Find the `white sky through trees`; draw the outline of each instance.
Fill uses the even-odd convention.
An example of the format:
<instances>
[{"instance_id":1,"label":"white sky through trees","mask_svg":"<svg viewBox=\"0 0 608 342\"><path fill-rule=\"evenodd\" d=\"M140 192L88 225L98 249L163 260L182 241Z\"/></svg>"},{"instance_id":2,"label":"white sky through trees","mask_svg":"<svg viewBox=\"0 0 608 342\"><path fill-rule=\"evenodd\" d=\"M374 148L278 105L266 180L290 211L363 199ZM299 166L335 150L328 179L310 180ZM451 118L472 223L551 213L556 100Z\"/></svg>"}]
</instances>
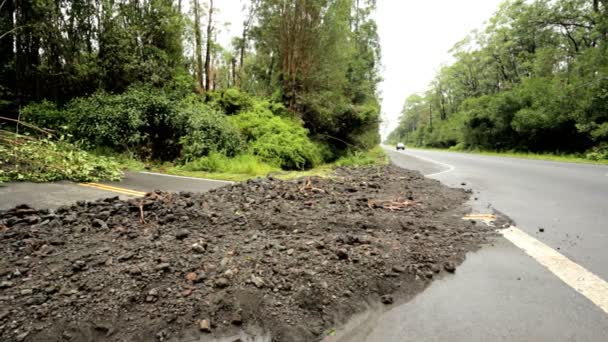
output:
<instances>
[{"instance_id":1,"label":"white sky through trees","mask_svg":"<svg viewBox=\"0 0 608 342\"><path fill-rule=\"evenodd\" d=\"M382 123L381 131L383 138L396 127L404 101L411 94L425 91L442 64L450 63L452 59L449 51L455 43L466 37L472 30L482 28L484 23L491 17L503 0L377 0L377 11L375 17L378 25L382 52L382 76L384 80L380 86L382 101ZM244 3L250 0L219 0L214 2L218 10L216 23L219 27L218 41L224 46L229 46L232 37L241 35L243 16L242 10Z\"/></svg>"}]
</instances>

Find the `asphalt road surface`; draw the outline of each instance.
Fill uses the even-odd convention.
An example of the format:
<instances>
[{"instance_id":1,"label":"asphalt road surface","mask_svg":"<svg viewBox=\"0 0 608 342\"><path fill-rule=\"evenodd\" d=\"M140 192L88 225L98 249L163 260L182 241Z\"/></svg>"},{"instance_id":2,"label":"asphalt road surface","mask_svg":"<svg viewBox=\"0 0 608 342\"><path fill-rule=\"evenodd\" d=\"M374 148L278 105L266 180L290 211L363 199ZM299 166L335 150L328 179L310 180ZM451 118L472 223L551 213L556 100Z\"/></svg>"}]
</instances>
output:
<instances>
[{"instance_id":1,"label":"asphalt road surface","mask_svg":"<svg viewBox=\"0 0 608 342\"><path fill-rule=\"evenodd\" d=\"M471 201L472 211L486 213L495 209L509 216L528 241L539 241L547 245L542 248L533 246L524 251L505 238L500 238L492 245L470 254L454 275L432 283L430 287L407 303L396 306L385 312L367 312L347 324L332 341L559 341L608 341L607 287L602 279L608 279L608 167L600 166L487 156L459 153L408 149L399 152L386 148L392 161L399 166L417 170L450 186L473 189L476 200ZM598 276L593 288L572 288L572 282L584 285L594 274ZM551 253L562 253L561 259L556 259ZM536 255L539 259L532 258L529 254ZM571 282L564 281L558 274Z\"/></svg>"},{"instance_id":2,"label":"asphalt road surface","mask_svg":"<svg viewBox=\"0 0 608 342\"><path fill-rule=\"evenodd\" d=\"M53 209L63 205L68 205L81 200L92 200L114 196L118 196L124 199L143 195L147 191L161 190L175 192L184 191L199 192L226 185L232 182L167 175L145 172L126 172L123 180L119 182L85 183L64 182L48 183L11 183L0 186L0 210L12 208L17 205L25 203L36 208Z\"/></svg>"}]
</instances>

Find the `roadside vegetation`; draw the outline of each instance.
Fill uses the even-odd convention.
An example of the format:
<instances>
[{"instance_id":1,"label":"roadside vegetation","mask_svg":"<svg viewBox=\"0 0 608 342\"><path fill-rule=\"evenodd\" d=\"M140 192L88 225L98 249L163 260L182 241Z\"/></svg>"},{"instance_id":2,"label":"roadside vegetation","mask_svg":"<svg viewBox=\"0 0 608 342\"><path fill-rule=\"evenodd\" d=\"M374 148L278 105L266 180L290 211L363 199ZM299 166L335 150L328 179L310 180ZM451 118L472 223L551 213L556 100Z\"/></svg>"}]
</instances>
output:
<instances>
[{"instance_id":1,"label":"roadside vegetation","mask_svg":"<svg viewBox=\"0 0 608 342\"><path fill-rule=\"evenodd\" d=\"M430 147L422 147L418 146L419 149L466 153L501 157L505 157L527 159L541 160L562 162L577 163L591 164L608 165L608 159L597 159L599 160L590 159L582 153L576 154L568 154L564 153L560 154L556 153L537 153L514 151L491 151L475 149L469 149L463 150L451 147L447 149Z\"/></svg>"},{"instance_id":2,"label":"roadside vegetation","mask_svg":"<svg viewBox=\"0 0 608 342\"><path fill-rule=\"evenodd\" d=\"M284 171L304 171L326 166L370 162L368 151L379 143L379 101L377 91L380 53L376 25L372 17L375 1L335 0L314 0L304 7L296 0L289 6L276 6L272 0L252 1L246 4L248 13L243 34L227 46L221 46L216 38L221 26L214 17L213 2L192 0L190 13L180 7L181 1L104 1L83 0L55 2L42 1L31 3L5 2L0 9L0 31L7 33L0 38L0 109L7 114L9 121L0 124L6 133L16 133L14 120L49 132L53 136L36 143L54 147L57 155L65 150L80 157L82 169L103 170L96 173L54 172L54 167L14 170L14 158L2 163L3 179L43 181L61 179L86 180L115 177L114 165L135 169L150 168L175 173L202 174L216 178L242 178ZM12 156L20 156L22 145L4 144L1 148ZM32 165L42 163L45 152L29 154ZM292 27L297 27L299 40L290 39Z\"/></svg>"},{"instance_id":3,"label":"roadside vegetation","mask_svg":"<svg viewBox=\"0 0 608 342\"><path fill-rule=\"evenodd\" d=\"M110 158L97 156L78 149L73 145L64 141L53 141L46 139L34 139L30 137L0 132L0 183L11 180L16 181L23 181L42 182L62 180L83 181L116 180L120 179L122 175L118 164Z\"/></svg>"},{"instance_id":4,"label":"roadside vegetation","mask_svg":"<svg viewBox=\"0 0 608 342\"><path fill-rule=\"evenodd\" d=\"M399 125L388 137L387 143L405 142L413 146L502 152L519 156L538 157L553 159L608 161L608 2L595 0L520 1L505 1L483 31L475 32L453 47L455 63L442 67L425 93L412 95L406 100Z\"/></svg>"}]
</instances>

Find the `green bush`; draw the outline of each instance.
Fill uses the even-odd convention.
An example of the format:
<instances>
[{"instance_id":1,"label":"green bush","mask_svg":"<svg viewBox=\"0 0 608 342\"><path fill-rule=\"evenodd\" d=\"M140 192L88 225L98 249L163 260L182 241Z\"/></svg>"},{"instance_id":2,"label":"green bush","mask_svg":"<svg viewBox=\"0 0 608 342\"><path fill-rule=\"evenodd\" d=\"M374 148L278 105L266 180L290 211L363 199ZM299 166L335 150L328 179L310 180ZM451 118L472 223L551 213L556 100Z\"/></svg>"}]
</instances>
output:
<instances>
[{"instance_id":1,"label":"green bush","mask_svg":"<svg viewBox=\"0 0 608 342\"><path fill-rule=\"evenodd\" d=\"M191 161L198 158L206 156L213 152L217 152L229 156L233 156L239 152L242 148L242 140L238 131L227 119L223 114L203 103L195 97L189 97L184 100L180 106L179 114L186 122L185 134L180 140L182 147L182 158L186 161Z\"/></svg>"},{"instance_id":2,"label":"green bush","mask_svg":"<svg viewBox=\"0 0 608 342\"><path fill-rule=\"evenodd\" d=\"M587 151L585 155L586 159L597 161L602 160L608 160L608 143L603 143Z\"/></svg>"},{"instance_id":3,"label":"green bush","mask_svg":"<svg viewBox=\"0 0 608 342\"><path fill-rule=\"evenodd\" d=\"M29 104L22 108L21 113L21 120L25 122L33 124L41 128L49 129L57 131L61 131L66 129L69 121L67 114L64 110L58 108L56 104L45 100L41 102Z\"/></svg>"},{"instance_id":4,"label":"green bush","mask_svg":"<svg viewBox=\"0 0 608 342\"><path fill-rule=\"evenodd\" d=\"M115 152L134 151L141 157L168 160L174 159L179 153L179 137L183 135L185 124L178 116L176 105L161 92L147 88L132 88L123 94L115 95L99 92L89 97L76 99L71 102L67 108L69 119L69 129L76 140L84 144L87 148L104 147L111 147Z\"/></svg>"},{"instance_id":5,"label":"green bush","mask_svg":"<svg viewBox=\"0 0 608 342\"><path fill-rule=\"evenodd\" d=\"M240 155L230 158L220 153L212 152L209 156L200 158L188 163L180 168L186 171L200 171L238 174L242 174L254 176L265 175L273 171L277 171L278 167L262 162L255 156L250 154Z\"/></svg>"},{"instance_id":6,"label":"green bush","mask_svg":"<svg viewBox=\"0 0 608 342\"><path fill-rule=\"evenodd\" d=\"M41 182L65 180L84 181L119 180L122 175L117 163L113 159L96 156L81 150L66 142L54 142L47 140L26 140L13 145L0 144L0 181L24 181Z\"/></svg>"},{"instance_id":7,"label":"green bush","mask_svg":"<svg viewBox=\"0 0 608 342\"><path fill-rule=\"evenodd\" d=\"M250 110L252 108L255 101L251 96L235 88L230 88L221 91L209 94L212 104L220 108L224 113L228 115L232 115L238 113L242 111Z\"/></svg>"},{"instance_id":8,"label":"green bush","mask_svg":"<svg viewBox=\"0 0 608 342\"><path fill-rule=\"evenodd\" d=\"M242 113L231 117L231 121L240 131L249 146L249 151L260 158L265 162L279 166L284 169L299 170L313 167L321 162L320 149L309 139L307 130L303 128L301 123L294 120L273 115L268 109L259 107L254 110Z\"/></svg>"}]
</instances>

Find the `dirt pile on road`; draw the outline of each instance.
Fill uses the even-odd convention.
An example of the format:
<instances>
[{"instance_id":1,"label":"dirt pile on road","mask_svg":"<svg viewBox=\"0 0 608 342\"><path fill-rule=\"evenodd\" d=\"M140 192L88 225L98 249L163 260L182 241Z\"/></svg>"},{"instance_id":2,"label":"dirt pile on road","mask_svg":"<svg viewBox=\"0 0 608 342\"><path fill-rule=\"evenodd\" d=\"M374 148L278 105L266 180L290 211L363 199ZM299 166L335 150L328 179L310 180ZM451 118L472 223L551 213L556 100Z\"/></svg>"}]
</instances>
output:
<instances>
[{"instance_id":1,"label":"dirt pile on road","mask_svg":"<svg viewBox=\"0 0 608 342\"><path fill-rule=\"evenodd\" d=\"M154 192L141 199L122 201L116 198L80 203L51 212L22 206L0 213L0 341L198 341L204 336L234 329L263 329L277 341L309 341L319 337L342 316L356 312L369 297L390 304L397 290L419 289L444 272L452 272L467 251L477 247L488 235L488 229L460 219L467 196L463 190L448 188L415 172L390 166L337 170L333 179L312 178L289 181L266 178L223 187L203 194Z\"/></svg>"}]
</instances>

